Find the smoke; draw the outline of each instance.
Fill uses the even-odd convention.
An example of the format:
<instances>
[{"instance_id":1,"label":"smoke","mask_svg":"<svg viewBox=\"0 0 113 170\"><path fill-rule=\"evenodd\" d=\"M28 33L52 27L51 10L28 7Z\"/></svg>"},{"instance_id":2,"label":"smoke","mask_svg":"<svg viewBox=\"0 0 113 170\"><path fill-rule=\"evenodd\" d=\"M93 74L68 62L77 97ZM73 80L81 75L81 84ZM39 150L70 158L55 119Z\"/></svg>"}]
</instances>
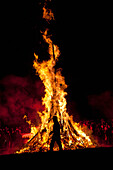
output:
<instances>
[{"instance_id":1,"label":"smoke","mask_svg":"<svg viewBox=\"0 0 113 170\"><path fill-rule=\"evenodd\" d=\"M34 81L29 77L20 77L12 75L10 75L0 80L0 120L7 126L21 126L24 122L25 124L25 120L23 120L23 116L26 114L28 118L29 119L30 119L32 123L37 124L38 124L40 120L38 116L37 111L42 111L44 108L44 106L42 106L41 97L44 96L44 87L41 81L40 80Z\"/></svg>"},{"instance_id":2,"label":"smoke","mask_svg":"<svg viewBox=\"0 0 113 170\"><path fill-rule=\"evenodd\" d=\"M89 105L91 106L95 113L96 114L98 114L96 115L102 114L100 115L110 120L111 119L113 119L113 92L111 91L106 91L102 93L97 95L90 95L88 98Z\"/></svg>"},{"instance_id":3,"label":"smoke","mask_svg":"<svg viewBox=\"0 0 113 170\"><path fill-rule=\"evenodd\" d=\"M1 80L0 81L0 122L2 122L7 126L14 127L19 126L23 126L21 125L25 124L25 119L24 121L23 116L26 114L28 118L33 124L38 125L40 121L40 119L36 111L40 111L44 110L44 106L42 106L42 101L41 99L44 95L44 87L41 81L42 80L33 80L29 77L20 77L12 75L8 75L10 76L7 76ZM111 91L106 91L104 92L99 94L91 95L88 96L88 103L91 107L93 111L96 116L94 117L99 117L99 113L101 116L105 117L108 119L113 119L113 92ZM72 110L72 107L69 103L68 106L70 105L69 110ZM74 107L73 111L76 108Z\"/></svg>"}]
</instances>

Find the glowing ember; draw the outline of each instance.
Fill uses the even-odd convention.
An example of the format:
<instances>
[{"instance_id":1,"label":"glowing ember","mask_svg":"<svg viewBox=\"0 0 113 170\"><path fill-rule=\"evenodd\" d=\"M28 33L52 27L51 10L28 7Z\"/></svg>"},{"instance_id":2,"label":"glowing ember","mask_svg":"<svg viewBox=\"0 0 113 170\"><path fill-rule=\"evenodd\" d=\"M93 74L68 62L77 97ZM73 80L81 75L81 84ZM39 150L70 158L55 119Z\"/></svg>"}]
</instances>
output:
<instances>
[{"instance_id":1,"label":"glowing ember","mask_svg":"<svg viewBox=\"0 0 113 170\"><path fill-rule=\"evenodd\" d=\"M61 74L61 69L59 69L55 70L55 65L58 60L59 55L60 57L60 52L58 46L54 44L53 43L49 34L48 36L48 29L46 29L43 33L43 37L44 41L49 45L48 51L50 58L48 61L38 62L38 57L39 56L34 53L35 59L33 65L33 66L36 70L36 72L39 76L43 83L45 87L45 95L43 99L42 97L42 103L45 107L45 111L36 113L40 115L41 123L38 129L33 126L31 126L31 132L33 135L21 150L15 153L30 152L46 151L50 149L50 144L52 136L50 133L53 129L53 116L57 116L59 124L64 128L60 131L62 147L64 150L67 149L74 149L82 147L93 147L97 146L95 145L87 134L83 132L83 130L79 123L77 123L73 121L73 117L71 116L67 113L66 104L67 104L65 96L67 95L67 91L66 93L65 90L67 86L65 83L65 79ZM54 19L54 15L50 9L46 9L44 5L43 10L43 17L47 22L53 19ZM54 149L54 150L58 150L58 148L55 144Z\"/></svg>"}]
</instances>

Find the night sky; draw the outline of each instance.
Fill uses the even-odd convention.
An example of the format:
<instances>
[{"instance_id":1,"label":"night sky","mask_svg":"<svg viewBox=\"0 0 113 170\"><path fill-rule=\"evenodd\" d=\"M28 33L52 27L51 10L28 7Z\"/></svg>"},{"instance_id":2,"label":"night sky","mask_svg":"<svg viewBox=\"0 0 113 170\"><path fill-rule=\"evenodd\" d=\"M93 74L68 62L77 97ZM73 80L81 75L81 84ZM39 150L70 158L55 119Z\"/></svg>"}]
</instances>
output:
<instances>
[{"instance_id":1,"label":"night sky","mask_svg":"<svg viewBox=\"0 0 113 170\"><path fill-rule=\"evenodd\" d=\"M63 70L62 73L65 77L66 83L68 86L68 94L67 99L70 104L69 109L76 113L80 115L80 118L95 119L102 117L106 117L109 119L113 117L113 97L113 84L112 80L113 74L112 58L113 54L112 45L113 34L112 19L110 4L105 4L102 2L101 4L97 3L86 4L85 2L76 3L72 0L63 2L56 0L52 0L51 7L55 16L56 21L53 21L49 27L53 36L52 38L54 43L58 45L61 52L61 56L59 57L59 61L56 67L62 67ZM42 1L32 0L32 2L26 2L21 1L9 2L3 4L2 6L3 10L1 24L1 35L0 68L0 82L6 77L10 75L21 77L31 77L31 79L38 79L33 68L34 52L39 55L40 60L47 59L48 55L47 50L47 46L44 42L41 35L40 30L44 30L47 25L42 18L42 4L39 3ZM110 110L109 116L101 109L106 103L111 103L110 108L109 110L108 104L105 108L106 111ZM100 105L99 105L97 101L100 101Z\"/></svg>"}]
</instances>

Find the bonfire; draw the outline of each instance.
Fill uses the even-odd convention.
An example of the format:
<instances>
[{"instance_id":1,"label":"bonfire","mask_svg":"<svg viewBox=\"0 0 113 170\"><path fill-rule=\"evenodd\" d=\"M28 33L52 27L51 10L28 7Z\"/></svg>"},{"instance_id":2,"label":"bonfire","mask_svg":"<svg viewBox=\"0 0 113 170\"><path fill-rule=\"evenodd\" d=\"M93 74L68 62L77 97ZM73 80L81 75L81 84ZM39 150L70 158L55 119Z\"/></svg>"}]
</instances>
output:
<instances>
[{"instance_id":1,"label":"bonfire","mask_svg":"<svg viewBox=\"0 0 113 170\"><path fill-rule=\"evenodd\" d=\"M58 46L54 44L54 43L51 39L51 35L48 34L48 28L46 28L44 32L41 31L44 40L48 45L48 52L50 57L49 60L44 61L40 62L37 60L39 59L38 55L34 53L34 55L35 59L33 63L33 67L36 69L36 73L40 78L44 85L45 89L45 95L42 99L42 103L45 107L44 111L41 112L37 111L38 116L39 115L41 122L38 128L31 126L32 134L33 134L24 146L18 151L15 153L32 152L46 151L50 150L50 145L52 137L51 132L53 129L53 116L57 116L58 121L59 123L62 127L62 129L60 133L61 138L61 142L63 150L74 150L78 148L81 148L96 147L97 144L94 141L90 135L88 135L88 131L84 132L82 127L79 123L75 122L74 123L73 117L68 114L66 106L67 104L66 98L65 98L67 94L66 90L67 86L65 82L65 78L62 76L60 67L59 69L56 69L55 66L57 61L58 63L58 59L60 55L60 51ZM47 2L46 0L43 9L43 19L50 24L50 20L54 20L55 19L52 10L47 8ZM53 150L55 151L59 150L59 149L56 143ZM31 121L28 122L31 123Z\"/></svg>"}]
</instances>

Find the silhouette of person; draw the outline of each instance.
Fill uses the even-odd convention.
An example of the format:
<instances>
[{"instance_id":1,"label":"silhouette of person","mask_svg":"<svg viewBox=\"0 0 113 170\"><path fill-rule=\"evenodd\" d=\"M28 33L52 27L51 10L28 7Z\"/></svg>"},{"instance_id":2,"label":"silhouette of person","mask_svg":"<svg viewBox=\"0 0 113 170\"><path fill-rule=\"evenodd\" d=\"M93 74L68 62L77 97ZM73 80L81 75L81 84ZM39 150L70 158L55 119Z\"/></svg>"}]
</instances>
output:
<instances>
[{"instance_id":1,"label":"silhouette of person","mask_svg":"<svg viewBox=\"0 0 113 170\"><path fill-rule=\"evenodd\" d=\"M55 141L56 141L58 145L60 150L62 150L62 148L60 136L60 126L56 116L54 116L53 119L54 123L53 127L53 131L50 133L54 133L53 134L50 146L50 151L53 151L53 149Z\"/></svg>"}]
</instances>

